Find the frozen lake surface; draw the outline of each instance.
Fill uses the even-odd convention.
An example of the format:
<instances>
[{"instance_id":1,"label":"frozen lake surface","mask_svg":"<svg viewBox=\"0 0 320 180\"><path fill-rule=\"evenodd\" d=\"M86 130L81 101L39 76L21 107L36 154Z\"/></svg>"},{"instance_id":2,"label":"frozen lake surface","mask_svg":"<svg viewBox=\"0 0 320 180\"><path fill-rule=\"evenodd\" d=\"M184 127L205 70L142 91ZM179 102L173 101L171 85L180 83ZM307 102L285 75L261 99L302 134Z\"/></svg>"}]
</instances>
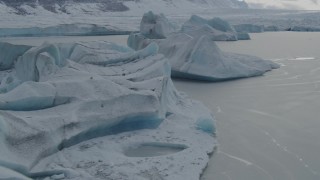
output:
<instances>
[{"instance_id":1,"label":"frozen lake surface","mask_svg":"<svg viewBox=\"0 0 320 180\"><path fill-rule=\"evenodd\" d=\"M268 59L272 59L281 64L281 68L268 73L261 77L252 78L218 83L206 83L175 80L175 84L178 89L185 92L191 97L201 101L215 114L217 125L219 147L212 157L208 167L204 173L201 179L210 180L214 179L219 180L303 180L320 180L320 140L320 113L319 109L320 105L320 33L275 32L271 33L251 34L252 41L218 42L219 46L224 50L255 55ZM56 42L103 40L125 44L127 36L91 36L89 37L58 37L24 38L7 38L2 40L18 44L30 44L39 45L45 41ZM141 147L147 152L154 147ZM139 155L134 152L135 157ZM173 153L171 148L169 153Z\"/></svg>"},{"instance_id":2,"label":"frozen lake surface","mask_svg":"<svg viewBox=\"0 0 320 180\"><path fill-rule=\"evenodd\" d=\"M224 42L219 43L220 47L225 50L256 55L268 59L277 59L278 63L282 64L281 68L268 73L265 76L219 83L206 83L179 81L175 81L176 88L190 95L191 97L201 101L214 112L217 122L218 138L219 146L216 152L212 157L208 167L202 176L202 180L258 180L320 180L320 140L320 118L320 54L319 50L320 38L320 33L297 33L279 32L273 33L252 34L252 41Z\"/></svg>"}]
</instances>

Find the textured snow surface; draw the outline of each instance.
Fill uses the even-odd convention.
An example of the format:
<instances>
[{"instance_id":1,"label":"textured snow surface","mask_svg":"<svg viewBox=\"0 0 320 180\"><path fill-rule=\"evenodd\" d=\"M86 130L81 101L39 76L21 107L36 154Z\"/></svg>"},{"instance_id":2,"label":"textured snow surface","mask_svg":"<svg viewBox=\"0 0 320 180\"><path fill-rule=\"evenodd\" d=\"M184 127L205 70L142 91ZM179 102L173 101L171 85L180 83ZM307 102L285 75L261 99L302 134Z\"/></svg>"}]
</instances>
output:
<instances>
[{"instance_id":1,"label":"textured snow surface","mask_svg":"<svg viewBox=\"0 0 320 180\"><path fill-rule=\"evenodd\" d=\"M279 68L279 66L271 61L252 56L239 54L227 53L220 50L214 41L217 40L217 35L212 31L204 31L203 26L210 30L219 29L215 31L225 32L223 33L233 35L233 41L237 39L236 33L233 27L226 22L218 18L207 20L197 16L192 16L182 27L181 31L175 33L171 33L166 39L149 39L140 33L132 33L128 39L128 46L136 50L144 48L151 43L156 42L159 46L159 53L163 54L169 61L172 67L172 77L182 78L206 81L218 81L257 76L261 75L275 68Z\"/></svg>"},{"instance_id":2,"label":"textured snow surface","mask_svg":"<svg viewBox=\"0 0 320 180\"><path fill-rule=\"evenodd\" d=\"M5 43L1 45L7 49L7 53L0 62L15 62L0 72L0 178L23 179L47 178L56 179L122 179L126 180L157 179L198 179L209 159L208 154L214 150L215 144L215 128L213 118L209 111L201 104L188 98L176 90L170 78L171 70L168 60L162 55L158 54L159 46L155 43L151 43L145 48L135 52L129 48L106 42L97 42L86 42L55 44L46 43L40 46L33 47L16 45ZM134 148L147 146L160 152L144 157L130 153Z\"/></svg>"}]
</instances>

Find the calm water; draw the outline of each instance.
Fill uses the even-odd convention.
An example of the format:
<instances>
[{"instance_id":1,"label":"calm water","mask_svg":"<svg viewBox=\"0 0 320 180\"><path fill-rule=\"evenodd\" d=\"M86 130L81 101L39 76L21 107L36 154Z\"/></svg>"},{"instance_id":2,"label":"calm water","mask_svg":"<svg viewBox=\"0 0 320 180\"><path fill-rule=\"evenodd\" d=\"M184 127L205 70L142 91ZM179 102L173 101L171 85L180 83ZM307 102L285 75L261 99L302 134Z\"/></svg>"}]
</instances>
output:
<instances>
[{"instance_id":1,"label":"calm water","mask_svg":"<svg viewBox=\"0 0 320 180\"><path fill-rule=\"evenodd\" d=\"M278 32L272 33L252 34L252 41L224 42L218 42L219 46L224 50L255 55L268 59L272 59L282 65L281 69L270 72L264 76L220 83L201 83L175 80L175 84L179 90L186 92L193 98L201 101L214 113L217 123L219 147L217 151L212 157L208 167L202 176L202 180L320 180L320 139L320 33L308 33ZM89 37L58 37L36 38L7 38L2 40L18 44L30 44L39 45L45 41L54 42L105 40L125 44L127 36L91 36Z\"/></svg>"},{"instance_id":2,"label":"calm water","mask_svg":"<svg viewBox=\"0 0 320 180\"><path fill-rule=\"evenodd\" d=\"M202 176L202 180L320 180L320 113L319 109L320 105L320 33L266 33L252 35L252 41L225 42L219 43L220 47L225 50L256 55L269 59L275 59L282 65L281 69L270 72L264 76L220 83L202 83L179 81L174 82L179 90L187 92L190 96L203 102L207 107L213 111L217 121L218 137L219 146L217 151L212 157L208 167Z\"/></svg>"}]
</instances>

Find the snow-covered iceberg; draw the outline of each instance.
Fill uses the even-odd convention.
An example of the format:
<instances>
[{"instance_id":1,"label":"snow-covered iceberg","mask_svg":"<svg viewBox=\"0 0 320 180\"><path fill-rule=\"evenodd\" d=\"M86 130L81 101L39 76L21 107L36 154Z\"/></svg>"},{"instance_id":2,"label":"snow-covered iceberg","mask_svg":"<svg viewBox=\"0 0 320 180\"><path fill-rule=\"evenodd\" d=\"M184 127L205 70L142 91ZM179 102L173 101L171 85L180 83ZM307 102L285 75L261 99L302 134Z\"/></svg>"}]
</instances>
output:
<instances>
[{"instance_id":1,"label":"snow-covered iceberg","mask_svg":"<svg viewBox=\"0 0 320 180\"><path fill-rule=\"evenodd\" d=\"M263 75L266 72L279 67L279 66L271 61L252 56L222 52L218 47L214 41L221 40L237 40L239 36L242 39L250 38L248 34L240 32L238 34L233 27L227 22L219 18L214 18L210 20L207 20L195 15L193 15L188 21L184 23L180 31L170 33L166 39L153 38L149 38L142 33L131 33L126 44L134 50L139 50L145 48L151 43L155 43L159 45L159 52L169 59L172 69L172 77L183 78L206 81L219 81Z\"/></svg>"},{"instance_id":2,"label":"snow-covered iceberg","mask_svg":"<svg viewBox=\"0 0 320 180\"><path fill-rule=\"evenodd\" d=\"M250 36L246 33L242 33L238 35L238 34L232 25L231 25L226 21L222 19L217 17L209 20L202 18L196 15L192 15L190 19L182 25L181 32L185 33L194 37L197 36L207 35L211 36L213 40L218 41L231 41L242 40L246 40L250 39Z\"/></svg>"},{"instance_id":3,"label":"snow-covered iceberg","mask_svg":"<svg viewBox=\"0 0 320 180\"><path fill-rule=\"evenodd\" d=\"M221 40L233 40L250 38L248 34L244 32L237 33L233 27L227 22L219 18L214 18L210 20L207 20L195 15L194 15L184 24L179 32L172 32L168 34L166 39L156 38L150 38L142 33L131 33L127 42L128 46L135 50L139 50L145 48L150 44L155 43L159 45L159 52L169 59L172 69L172 77L184 78L207 81L219 81L233 79L256 76L264 74L266 72L279 67L277 64L254 56L244 55L222 52L215 43L214 41ZM141 24L145 22L145 17L151 17L155 16L151 11L143 17ZM151 32L155 32L154 28Z\"/></svg>"},{"instance_id":4,"label":"snow-covered iceberg","mask_svg":"<svg viewBox=\"0 0 320 180\"><path fill-rule=\"evenodd\" d=\"M219 48L213 40L211 36L203 35L204 36L193 37L184 33L175 33L166 39L160 40L143 39L140 34L131 34L128 39L128 45L135 49L143 48L150 43L156 42L159 46L159 53L164 54L166 58L168 58L172 68L172 77L184 78L207 81L219 81L256 76L264 74L266 72L279 67L279 66L271 61L252 56L223 52Z\"/></svg>"},{"instance_id":5,"label":"snow-covered iceberg","mask_svg":"<svg viewBox=\"0 0 320 180\"><path fill-rule=\"evenodd\" d=\"M171 33L175 32L177 28L176 27L173 23L169 22L169 20L162 14L155 14L151 11L148 11L150 12L144 14L141 21L140 26L140 33L146 37L152 39L161 39L165 38Z\"/></svg>"},{"instance_id":6,"label":"snow-covered iceberg","mask_svg":"<svg viewBox=\"0 0 320 180\"><path fill-rule=\"evenodd\" d=\"M158 52L159 46L155 43L151 43L143 49L136 51L107 42L91 42L85 43L46 44L36 47L27 47L16 45L4 44L10 55L6 55L10 60L2 59L3 62L15 61L9 70L0 71L0 178L23 179L49 178L56 179L175 179L198 179L209 158L207 154L213 151L215 144L214 138L215 128L212 116L204 106L197 102L189 99L175 89L171 80L171 69L168 60ZM133 158L126 155L130 150L146 144L155 148L159 147L177 148L177 152L153 157L139 157Z\"/></svg>"}]
</instances>

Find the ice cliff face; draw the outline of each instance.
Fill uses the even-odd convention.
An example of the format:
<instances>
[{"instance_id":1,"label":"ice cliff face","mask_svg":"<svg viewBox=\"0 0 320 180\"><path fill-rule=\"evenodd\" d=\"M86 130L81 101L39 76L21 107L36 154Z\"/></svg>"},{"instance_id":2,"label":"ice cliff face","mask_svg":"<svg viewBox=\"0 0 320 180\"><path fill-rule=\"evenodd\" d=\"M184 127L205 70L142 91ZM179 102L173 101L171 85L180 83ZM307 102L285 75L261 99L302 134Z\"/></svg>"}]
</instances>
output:
<instances>
[{"instance_id":1,"label":"ice cliff face","mask_svg":"<svg viewBox=\"0 0 320 180\"><path fill-rule=\"evenodd\" d=\"M54 1L48 0L1 0L0 2L6 5L14 10L14 13L22 15L33 14L32 10L41 7L48 11L56 13L71 13L75 9L79 9L84 12L90 12L94 11L99 12L104 12L108 11L115 12L127 11L138 8L142 6L147 9L165 8L169 6L174 7L180 8L191 7L195 5L199 6L215 8L247 8L246 2L235 0L178 0L172 1L162 0L158 1L142 0L58 0Z\"/></svg>"},{"instance_id":2,"label":"ice cliff face","mask_svg":"<svg viewBox=\"0 0 320 180\"><path fill-rule=\"evenodd\" d=\"M183 179L187 176L191 179L197 179L206 165L208 158L207 153L213 152L215 128L212 116L208 110L199 103L189 99L175 89L170 77L171 73L170 65L163 55L158 54L158 45L154 43L149 44L146 48L138 51L106 42L73 43L59 44L44 44L38 47L14 45L1 42L0 65L0 178L23 179L49 178L56 179L150 179L155 176L161 179ZM133 149L146 146L156 148L168 148L175 152L160 156L156 154L151 159L145 156L132 158L135 154Z\"/></svg>"}]
</instances>

